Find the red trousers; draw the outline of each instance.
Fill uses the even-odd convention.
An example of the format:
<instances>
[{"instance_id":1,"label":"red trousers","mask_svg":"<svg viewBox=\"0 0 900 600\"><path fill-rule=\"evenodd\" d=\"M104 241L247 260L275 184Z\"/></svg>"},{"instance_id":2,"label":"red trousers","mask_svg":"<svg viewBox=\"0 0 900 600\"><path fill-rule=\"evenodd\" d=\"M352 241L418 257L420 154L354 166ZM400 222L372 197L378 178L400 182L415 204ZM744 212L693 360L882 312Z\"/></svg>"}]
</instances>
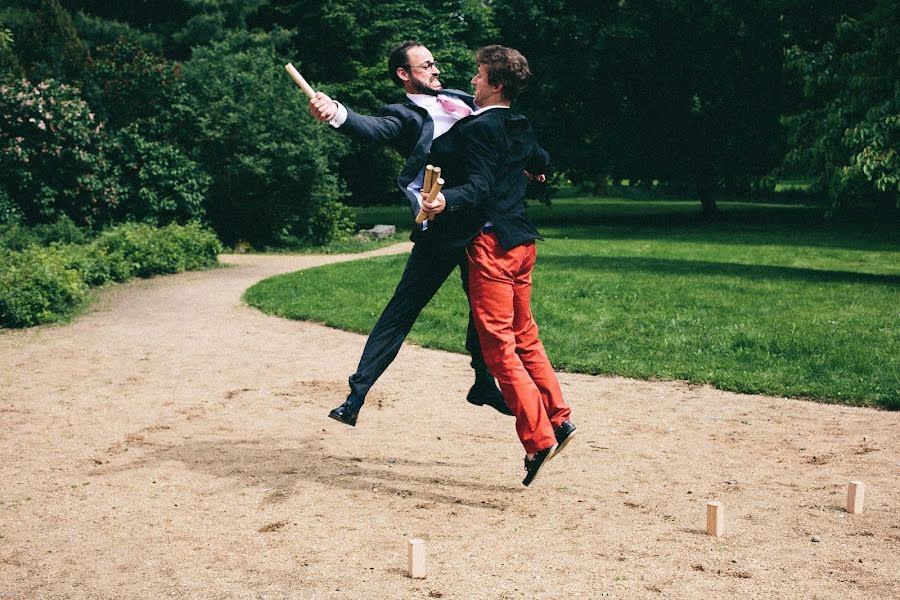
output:
<instances>
[{"instance_id":1,"label":"red trousers","mask_svg":"<svg viewBox=\"0 0 900 600\"><path fill-rule=\"evenodd\" d=\"M496 377L505 400L515 416L517 433L527 453L536 452L555 445L554 429L570 417L570 410L563 398L557 378L538 335L538 327L533 317L530 306L532 275L536 255L534 241L506 251L499 243L494 233L481 233L473 240L467 250L469 269L469 296L475 324L488 370Z\"/></svg>"}]
</instances>

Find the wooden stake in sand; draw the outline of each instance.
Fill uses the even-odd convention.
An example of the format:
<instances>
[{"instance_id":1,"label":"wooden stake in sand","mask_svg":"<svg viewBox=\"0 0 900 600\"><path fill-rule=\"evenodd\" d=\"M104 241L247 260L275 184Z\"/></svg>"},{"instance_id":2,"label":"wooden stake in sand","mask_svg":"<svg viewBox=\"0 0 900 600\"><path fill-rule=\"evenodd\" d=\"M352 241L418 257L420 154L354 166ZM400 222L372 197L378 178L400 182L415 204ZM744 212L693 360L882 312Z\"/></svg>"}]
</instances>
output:
<instances>
[{"instance_id":1,"label":"wooden stake in sand","mask_svg":"<svg viewBox=\"0 0 900 600\"><path fill-rule=\"evenodd\" d=\"M425 548L424 541L421 539L410 539L408 542L408 576L411 578L426 578Z\"/></svg>"},{"instance_id":2,"label":"wooden stake in sand","mask_svg":"<svg viewBox=\"0 0 900 600\"><path fill-rule=\"evenodd\" d=\"M313 99L315 92L313 89L291 63L285 65L286 70L295 82L303 91L309 99Z\"/></svg>"},{"instance_id":3,"label":"wooden stake in sand","mask_svg":"<svg viewBox=\"0 0 900 600\"><path fill-rule=\"evenodd\" d=\"M707 535L718 537L722 535L724 528L724 504L719 501L711 501L707 503Z\"/></svg>"},{"instance_id":4,"label":"wooden stake in sand","mask_svg":"<svg viewBox=\"0 0 900 600\"><path fill-rule=\"evenodd\" d=\"M848 490L846 508L847 512L855 514L862 513L864 505L865 486L862 481L850 481L848 485Z\"/></svg>"}]
</instances>

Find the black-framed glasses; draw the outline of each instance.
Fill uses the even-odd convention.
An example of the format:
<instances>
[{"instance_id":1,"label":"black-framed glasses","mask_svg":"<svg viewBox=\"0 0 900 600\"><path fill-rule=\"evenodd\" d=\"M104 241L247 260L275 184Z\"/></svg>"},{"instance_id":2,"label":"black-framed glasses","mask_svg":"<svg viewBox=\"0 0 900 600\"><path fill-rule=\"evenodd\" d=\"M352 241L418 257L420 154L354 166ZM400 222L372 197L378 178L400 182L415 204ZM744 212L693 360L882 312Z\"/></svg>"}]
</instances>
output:
<instances>
[{"instance_id":1,"label":"black-framed glasses","mask_svg":"<svg viewBox=\"0 0 900 600\"><path fill-rule=\"evenodd\" d=\"M437 61L428 61L420 65L411 65L413 66L407 65L405 69L410 70L413 68L418 68L427 71L433 68L439 68Z\"/></svg>"}]
</instances>

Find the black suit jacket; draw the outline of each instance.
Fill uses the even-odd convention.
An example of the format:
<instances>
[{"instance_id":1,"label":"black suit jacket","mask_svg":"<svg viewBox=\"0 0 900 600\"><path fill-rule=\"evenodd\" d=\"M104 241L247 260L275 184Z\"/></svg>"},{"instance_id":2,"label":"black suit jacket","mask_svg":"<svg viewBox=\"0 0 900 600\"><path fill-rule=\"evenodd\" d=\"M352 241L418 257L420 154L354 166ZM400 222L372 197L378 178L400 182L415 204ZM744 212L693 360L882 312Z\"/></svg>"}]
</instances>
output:
<instances>
[{"instance_id":1,"label":"black suit jacket","mask_svg":"<svg viewBox=\"0 0 900 600\"><path fill-rule=\"evenodd\" d=\"M429 162L441 168L445 183L443 191L447 204L444 212L438 215L426 231L415 232L420 239L450 247L464 246L477 234L486 222L491 222L502 246L508 249L541 237L527 215L523 201L528 181L522 170L537 174L546 173L549 167L549 156L537 143L528 119L505 108L494 108L458 121L446 134L435 140Z\"/></svg>"},{"instance_id":2,"label":"black suit jacket","mask_svg":"<svg viewBox=\"0 0 900 600\"><path fill-rule=\"evenodd\" d=\"M405 102L387 105L380 109L378 116L368 116L357 113L348 108L347 120L338 130L358 139L390 145L407 159L397 179L398 186L410 202L410 206L414 215L418 213L419 199L409 192L407 187L425 167L431 150L434 133L433 121L427 111L407 99ZM443 90L441 94L458 98L474 109L473 97L458 90Z\"/></svg>"}]
</instances>

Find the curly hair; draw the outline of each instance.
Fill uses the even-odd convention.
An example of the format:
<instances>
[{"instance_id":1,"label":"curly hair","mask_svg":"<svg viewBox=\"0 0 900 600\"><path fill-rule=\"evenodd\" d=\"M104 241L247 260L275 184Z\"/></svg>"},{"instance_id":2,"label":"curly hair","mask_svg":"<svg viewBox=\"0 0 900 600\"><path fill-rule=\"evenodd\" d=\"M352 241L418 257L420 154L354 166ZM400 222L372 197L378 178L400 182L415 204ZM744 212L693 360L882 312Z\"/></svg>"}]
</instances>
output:
<instances>
[{"instance_id":1,"label":"curly hair","mask_svg":"<svg viewBox=\"0 0 900 600\"><path fill-rule=\"evenodd\" d=\"M488 83L492 85L502 85L502 95L507 100L512 101L526 88L531 75L527 60L518 50L498 45L489 45L479 49L476 56L477 64L487 65Z\"/></svg>"}]
</instances>

